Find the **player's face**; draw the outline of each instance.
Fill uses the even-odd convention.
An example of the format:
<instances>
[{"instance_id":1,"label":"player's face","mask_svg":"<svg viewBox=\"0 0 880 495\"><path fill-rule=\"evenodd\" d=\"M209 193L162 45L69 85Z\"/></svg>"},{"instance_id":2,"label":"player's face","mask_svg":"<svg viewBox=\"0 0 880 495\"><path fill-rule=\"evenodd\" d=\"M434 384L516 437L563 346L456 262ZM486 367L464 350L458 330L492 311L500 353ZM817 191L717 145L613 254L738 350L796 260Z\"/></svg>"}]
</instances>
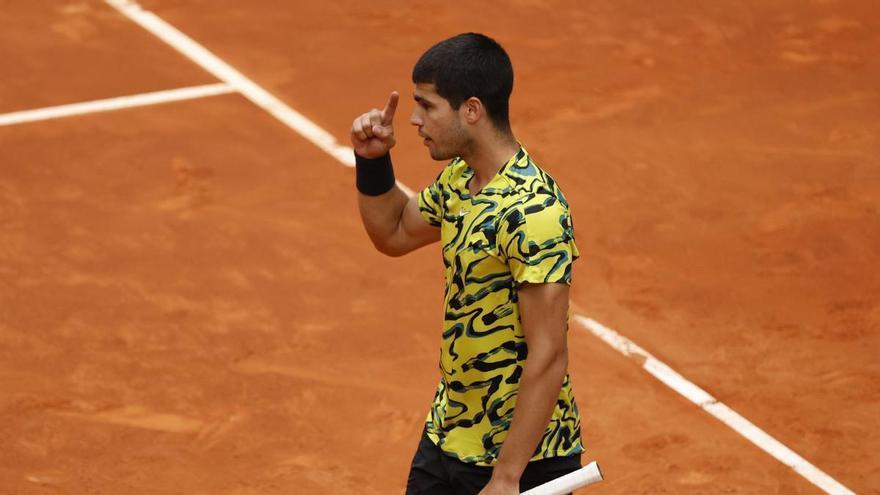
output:
<instances>
[{"instance_id":1,"label":"player's face","mask_svg":"<svg viewBox=\"0 0 880 495\"><path fill-rule=\"evenodd\" d=\"M470 142L470 138L462 122L459 111L452 108L448 101L436 93L435 85L427 83L417 83L414 90L414 97L416 105L410 119L411 124L417 127L419 136L424 137L424 144L428 147L431 157L435 160L448 160L463 155Z\"/></svg>"}]
</instances>

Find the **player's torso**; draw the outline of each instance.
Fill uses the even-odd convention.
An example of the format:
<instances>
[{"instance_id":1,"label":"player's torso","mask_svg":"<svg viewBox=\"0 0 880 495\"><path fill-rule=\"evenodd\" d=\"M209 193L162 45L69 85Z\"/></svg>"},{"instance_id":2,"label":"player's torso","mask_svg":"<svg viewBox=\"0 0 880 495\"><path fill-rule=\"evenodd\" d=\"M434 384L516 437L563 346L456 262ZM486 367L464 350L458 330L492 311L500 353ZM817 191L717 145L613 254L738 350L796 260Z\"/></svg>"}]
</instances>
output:
<instances>
[{"instance_id":1,"label":"player's torso","mask_svg":"<svg viewBox=\"0 0 880 495\"><path fill-rule=\"evenodd\" d=\"M441 364L448 375L467 375L470 368L464 365L471 360L485 359L481 354L522 339L515 291L510 271L499 249L496 232L504 215L515 200L512 189L502 177L496 177L477 194L471 194L465 185L473 172L465 168L459 172L462 177L454 177L450 184L454 189L446 201L441 226L441 241L446 283L445 302L444 345Z\"/></svg>"},{"instance_id":2,"label":"player's torso","mask_svg":"<svg viewBox=\"0 0 880 495\"><path fill-rule=\"evenodd\" d=\"M519 381L527 354L527 348L520 322L516 288L505 254L507 247L498 245L510 236L499 230L509 228L509 215L518 213L534 195L527 179L538 180L541 174L525 154L520 161L527 161L532 171L525 179L503 169L478 193L472 194L467 186L474 172L461 162L453 164L444 186L441 227L441 242L446 284L444 320L440 362L442 377L429 419L429 435L447 451L466 461L490 465L507 434L519 389ZM559 446L542 448L542 452L572 452L579 449L579 422L567 376L553 418L554 427L545 437L546 443Z\"/></svg>"}]
</instances>

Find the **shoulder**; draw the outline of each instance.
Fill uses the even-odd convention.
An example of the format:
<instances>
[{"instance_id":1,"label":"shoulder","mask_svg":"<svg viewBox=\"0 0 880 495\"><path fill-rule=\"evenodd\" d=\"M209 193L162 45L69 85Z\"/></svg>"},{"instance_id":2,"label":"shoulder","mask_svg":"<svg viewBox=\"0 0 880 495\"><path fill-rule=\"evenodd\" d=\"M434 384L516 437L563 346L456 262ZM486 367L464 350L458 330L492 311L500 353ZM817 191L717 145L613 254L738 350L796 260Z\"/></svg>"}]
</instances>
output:
<instances>
[{"instance_id":1,"label":"shoulder","mask_svg":"<svg viewBox=\"0 0 880 495\"><path fill-rule=\"evenodd\" d=\"M563 230L573 237L573 228L569 207L562 197L548 191L541 190L537 192L519 196L516 201L506 207L499 219L499 228L503 233L510 234L519 231L526 231L532 234L544 232L551 232L558 233Z\"/></svg>"},{"instance_id":2,"label":"shoulder","mask_svg":"<svg viewBox=\"0 0 880 495\"><path fill-rule=\"evenodd\" d=\"M524 216L547 210L557 214L569 215L569 204L561 189L552 176L534 162L530 155L525 155L511 163L505 173L510 189L504 210L506 215Z\"/></svg>"}]
</instances>

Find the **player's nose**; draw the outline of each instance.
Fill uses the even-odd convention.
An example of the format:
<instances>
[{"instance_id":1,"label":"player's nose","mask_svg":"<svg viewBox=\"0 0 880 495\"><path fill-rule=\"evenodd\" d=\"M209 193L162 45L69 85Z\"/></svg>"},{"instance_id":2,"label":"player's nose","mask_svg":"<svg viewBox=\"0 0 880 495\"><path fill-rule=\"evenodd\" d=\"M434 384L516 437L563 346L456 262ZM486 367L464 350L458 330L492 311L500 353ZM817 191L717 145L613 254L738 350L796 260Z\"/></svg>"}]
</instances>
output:
<instances>
[{"instance_id":1,"label":"player's nose","mask_svg":"<svg viewBox=\"0 0 880 495\"><path fill-rule=\"evenodd\" d=\"M409 120L412 125L419 127L423 125L423 122L416 110L414 110L411 115Z\"/></svg>"}]
</instances>

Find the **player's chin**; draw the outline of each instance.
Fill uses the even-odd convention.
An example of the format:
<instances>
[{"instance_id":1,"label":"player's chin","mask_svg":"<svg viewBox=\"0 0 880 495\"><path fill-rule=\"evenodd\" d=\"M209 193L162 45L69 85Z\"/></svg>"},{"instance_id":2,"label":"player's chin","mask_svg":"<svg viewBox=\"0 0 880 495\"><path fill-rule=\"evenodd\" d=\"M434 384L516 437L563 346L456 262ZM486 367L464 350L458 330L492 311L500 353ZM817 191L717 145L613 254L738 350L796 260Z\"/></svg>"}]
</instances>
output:
<instances>
[{"instance_id":1,"label":"player's chin","mask_svg":"<svg viewBox=\"0 0 880 495\"><path fill-rule=\"evenodd\" d=\"M446 152L435 147L429 147L429 153L432 159L436 161L444 161L449 160L456 157L458 155L453 155L448 152Z\"/></svg>"}]
</instances>

